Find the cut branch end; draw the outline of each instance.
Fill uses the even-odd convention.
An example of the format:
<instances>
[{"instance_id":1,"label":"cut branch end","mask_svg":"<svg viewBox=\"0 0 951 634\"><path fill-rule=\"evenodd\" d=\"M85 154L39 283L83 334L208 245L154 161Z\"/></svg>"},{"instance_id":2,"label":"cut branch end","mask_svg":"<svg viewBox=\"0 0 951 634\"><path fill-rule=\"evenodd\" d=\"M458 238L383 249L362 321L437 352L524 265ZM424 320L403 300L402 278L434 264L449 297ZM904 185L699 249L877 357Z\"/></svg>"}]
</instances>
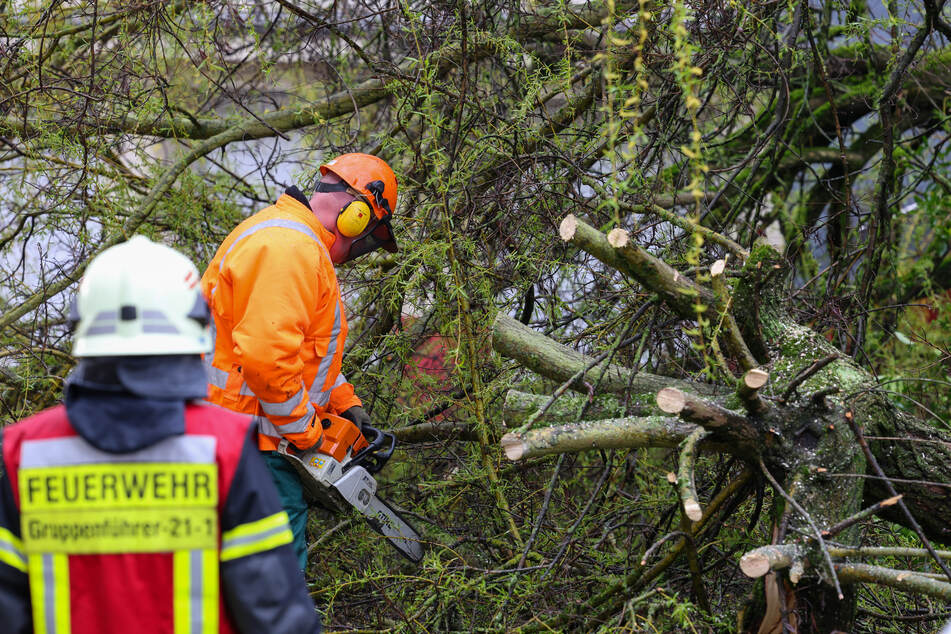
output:
<instances>
[{"instance_id":1,"label":"cut branch end","mask_svg":"<svg viewBox=\"0 0 951 634\"><path fill-rule=\"evenodd\" d=\"M610 245L615 248L622 248L627 245L630 239L629 233L625 229L615 228L608 233L607 240Z\"/></svg>"},{"instance_id":2,"label":"cut branch end","mask_svg":"<svg viewBox=\"0 0 951 634\"><path fill-rule=\"evenodd\" d=\"M683 505L685 515L693 522L699 521L703 516L701 505L694 500L686 500Z\"/></svg>"},{"instance_id":3,"label":"cut branch end","mask_svg":"<svg viewBox=\"0 0 951 634\"><path fill-rule=\"evenodd\" d=\"M578 224L577 218L574 215L570 214L564 218L559 228L559 233L562 240L566 242L570 241L574 237Z\"/></svg>"},{"instance_id":4,"label":"cut branch end","mask_svg":"<svg viewBox=\"0 0 951 634\"><path fill-rule=\"evenodd\" d=\"M769 378L768 372L759 368L753 368L746 372L738 385L737 394L743 403L747 411L753 414L764 414L769 408L765 401L759 396L758 390L766 384Z\"/></svg>"},{"instance_id":5,"label":"cut branch end","mask_svg":"<svg viewBox=\"0 0 951 634\"><path fill-rule=\"evenodd\" d=\"M763 554L755 550L744 555L740 561L740 568L745 575L751 578L758 578L767 574L770 570L770 560Z\"/></svg>"},{"instance_id":6,"label":"cut branch end","mask_svg":"<svg viewBox=\"0 0 951 634\"><path fill-rule=\"evenodd\" d=\"M512 461L517 461L525 454L525 444L518 434L510 433L503 436L500 441L507 458Z\"/></svg>"},{"instance_id":7,"label":"cut branch end","mask_svg":"<svg viewBox=\"0 0 951 634\"><path fill-rule=\"evenodd\" d=\"M769 378L769 373L759 368L754 368L746 373L743 378L745 384L749 389L757 390L764 386L767 382Z\"/></svg>"},{"instance_id":8,"label":"cut branch end","mask_svg":"<svg viewBox=\"0 0 951 634\"><path fill-rule=\"evenodd\" d=\"M678 414L685 408L686 402L686 398L684 392L676 388L668 388L661 389L657 394L656 401L659 408L664 412L670 414Z\"/></svg>"},{"instance_id":9,"label":"cut branch end","mask_svg":"<svg viewBox=\"0 0 951 634\"><path fill-rule=\"evenodd\" d=\"M802 555L798 547L794 545L784 544L778 544L759 547L745 554L740 561L740 567L742 572L751 578L757 578L765 575L772 570L787 568L799 562L798 567L803 567Z\"/></svg>"}]
</instances>

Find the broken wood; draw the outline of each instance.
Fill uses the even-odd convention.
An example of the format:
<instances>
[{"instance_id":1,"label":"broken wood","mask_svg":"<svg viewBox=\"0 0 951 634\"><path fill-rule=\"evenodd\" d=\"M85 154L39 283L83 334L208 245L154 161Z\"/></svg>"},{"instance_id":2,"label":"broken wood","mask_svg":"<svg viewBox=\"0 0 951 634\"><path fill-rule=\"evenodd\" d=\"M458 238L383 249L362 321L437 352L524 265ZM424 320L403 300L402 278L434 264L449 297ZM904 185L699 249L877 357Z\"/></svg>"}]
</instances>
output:
<instances>
[{"instance_id":1,"label":"broken wood","mask_svg":"<svg viewBox=\"0 0 951 634\"><path fill-rule=\"evenodd\" d=\"M693 319L697 318L696 304L697 300L708 306L713 304L714 298L711 292L693 282L662 260L652 255L629 240L629 236L624 229L613 229L610 238L597 229L585 223L570 213L561 223L559 232L563 241L570 242L609 266L632 277L657 294L684 318Z\"/></svg>"},{"instance_id":2,"label":"broken wood","mask_svg":"<svg viewBox=\"0 0 951 634\"><path fill-rule=\"evenodd\" d=\"M542 428L519 433L509 433L502 437L501 443L507 457L512 461L544 455L602 449L649 447L676 447L697 427L661 416L610 419Z\"/></svg>"},{"instance_id":3,"label":"broken wood","mask_svg":"<svg viewBox=\"0 0 951 634\"><path fill-rule=\"evenodd\" d=\"M591 364L591 358L534 331L529 327L502 313L498 313L492 328L492 345L496 351L545 377L561 383L566 381ZM698 393L709 393L711 388L706 385L674 380L644 372L635 372L622 366L602 362L593 366L570 385L572 389L587 394L596 382L601 392L626 392L651 394L665 386L672 385Z\"/></svg>"},{"instance_id":4,"label":"broken wood","mask_svg":"<svg viewBox=\"0 0 951 634\"><path fill-rule=\"evenodd\" d=\"M769 374L765 370L758 368L754 368L745 373L741 380L738 382L736 394L743 403L746 410L751 414L759 415L764 413L769 410L769 405L759 396L759 390L768 382Z\"/></svg>"},{"instance_id":5,"label":"broken wood","mask_svg":"<svg viewBox=\"0 0 951 634\"><path fill-rule=\"evenodd\" d=\"M678 488L683 506L684 514L692 521L698 521L702 516L702 509L697 495L695 483L695 469L699 443L710 434L702 428L698 428L686 437L681 445L677 478Z\"/></svg>"},{"instance_id":6,"label":"broken wood","mask_svg":"<svg viewBox=\"0 0 951 634\"><path fill-rule=\"evenodd\" d=\"M790 567L794 561L802 559L803 554L799 546L786 544L762 546L746 553L740 560L740 569L747 577L754 578L762 577L771 571Z\"/></svg>"}]
</instances>

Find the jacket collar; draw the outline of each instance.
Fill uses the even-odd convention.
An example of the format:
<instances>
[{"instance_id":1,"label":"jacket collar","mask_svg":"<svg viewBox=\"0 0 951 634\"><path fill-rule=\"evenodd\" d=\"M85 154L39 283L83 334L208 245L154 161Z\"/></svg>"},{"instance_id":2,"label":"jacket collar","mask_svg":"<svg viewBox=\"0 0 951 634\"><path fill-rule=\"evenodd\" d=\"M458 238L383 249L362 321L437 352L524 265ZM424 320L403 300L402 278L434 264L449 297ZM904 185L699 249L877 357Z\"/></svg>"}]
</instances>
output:
<instances>
[{"instance_id":1,"label":"jacket collar","mask_svg":"<svg viewBox=\"0 0 951 634\"><path fill-rule=\"evenodd\" d=\"M275 204L284 211L293 215L297 219L307 224L317 235L329 251L336 239L335 235L324 227L317 219L313 212L305 195L295 186L290 186Z\"/></svg>"},{"instance_id":2,"label":"jacket collar","mask_svg":"<svg viewBox=\"0 0 951 634\"><path fill-rule=\"evenodd\" d=\"M309 200L306 197L296 186L292 185L285 189L285 194L292 197L297 201L304 205L310 210Z\"/></svg>"}]
</instances>

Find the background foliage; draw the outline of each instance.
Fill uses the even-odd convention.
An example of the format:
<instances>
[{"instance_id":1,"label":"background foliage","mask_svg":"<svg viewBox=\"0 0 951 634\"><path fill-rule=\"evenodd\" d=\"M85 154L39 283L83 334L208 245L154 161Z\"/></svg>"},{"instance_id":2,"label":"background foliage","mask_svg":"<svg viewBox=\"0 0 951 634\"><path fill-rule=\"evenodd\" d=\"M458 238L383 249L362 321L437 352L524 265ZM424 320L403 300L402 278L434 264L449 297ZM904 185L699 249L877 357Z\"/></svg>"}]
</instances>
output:
<instances>
[{"instance_id":1,"label":"background foliage","mask_svg":"<svg viewBox=\"0 0 951 634\"><path fill-rule=\"evenodd\" d=\"M741 482L693 552L650 576L651 564L669 556L661 537L682 529L676 493L666 479L677 459L667 450L611 451L507 463L498 449L502 398L509 387L546 395L558 388L492 353L489 339L491 320L502 311L585 353L610 352L615 362L673 377L728 381L739 370L704 338L702 304L694 321L684 321L643 287L558 239L557 224L570 212L601 229L626 228L640 245L698 282L727 251L721 234L748 248L760 236L780 246L793 272L785 297L798 322L814 327L878 378L898 406L948 429L951 178L948 174L951 15L940 0L810 2L427 2L278 0L270 2L24 1L0 3L0 275L0 416L7 423L55 402L72 365L63 309L91 255L138 232L183 250L203 267L239 220L275 199L287 184L309 187L321 160L346 150L376 153L394 165L401 183L397 225L402 252L395 257L371 256L339 270L352 325L346 371L379 426L400 430L407 442L384 474L385 496L402 506L431 542L422 568L400 563L362 523L341 516L313 518L312 593L334 629L413 631L570 629L645 632L732 631L752 588L735 566L740 553L770 540L768 521L760 521L771 493L753 481ZM932 632L944 606L887 590L862 589L858 632ZM736 460L713 455L703 458L701 497L715 500L743 470ZM876 521L864 527L863 540L909 544L905 533ZM611 405L617 415L636 413L645 403L624 395ZM590 399L566 396L561 400L584 418Z\"/></svg>"}]
</instances>

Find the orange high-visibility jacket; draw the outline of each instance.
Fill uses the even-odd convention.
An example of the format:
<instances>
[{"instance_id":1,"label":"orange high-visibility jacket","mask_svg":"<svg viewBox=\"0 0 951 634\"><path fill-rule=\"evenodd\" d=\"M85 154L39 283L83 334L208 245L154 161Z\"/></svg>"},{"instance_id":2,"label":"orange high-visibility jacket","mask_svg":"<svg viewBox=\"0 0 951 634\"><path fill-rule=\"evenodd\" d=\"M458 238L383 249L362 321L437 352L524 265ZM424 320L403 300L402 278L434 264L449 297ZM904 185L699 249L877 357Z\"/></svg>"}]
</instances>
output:
<instances>
[{"instance_id":1,"label":"orange high-visibility jacket","mask_svg":"<svg viewBox=\"0 0 951 634\"><path fill-rule=\"evenodd\" d=\"M337 280L328 249L335 237L320 224L307 205L286 192L271 206L241 222L222 243L200 282L213 314L214 353L204 356L209 376L209 400L228 409L254 415L259 425L259 447L263 450L275 450L282 436L299 448L308 448L318 441L322 431L317 414L328 412L337 414L362 403L340 371L348 328Z\"/></svg>"}]
</instances>

